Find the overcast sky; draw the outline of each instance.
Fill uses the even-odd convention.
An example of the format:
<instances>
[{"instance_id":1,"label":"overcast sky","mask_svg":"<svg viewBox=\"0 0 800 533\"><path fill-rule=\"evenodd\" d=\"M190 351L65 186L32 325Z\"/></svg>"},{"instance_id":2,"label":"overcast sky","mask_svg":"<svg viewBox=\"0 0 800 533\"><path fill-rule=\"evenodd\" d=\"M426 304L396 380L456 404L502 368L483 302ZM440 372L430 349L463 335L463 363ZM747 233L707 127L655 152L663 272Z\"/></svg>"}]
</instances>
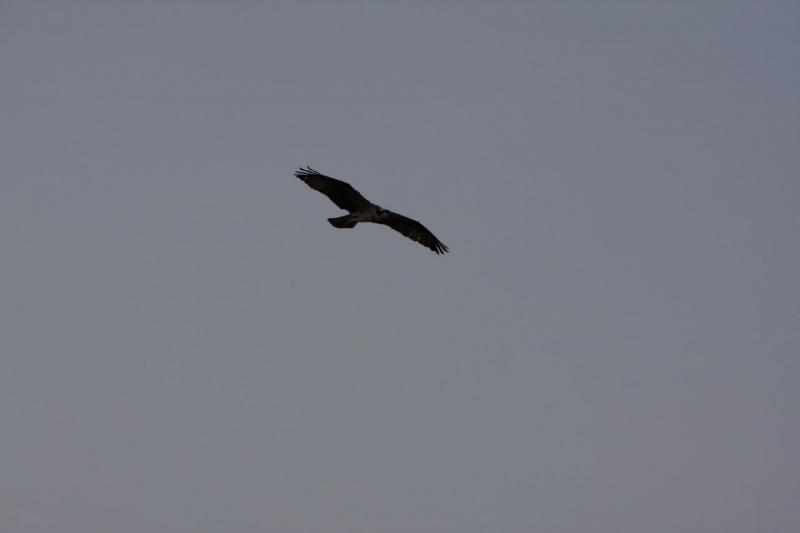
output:
<instances>
[{"instance_id":1,"label":"overcast sky","mask_svg":"<svg viewBox=\"0 0 800 533\"><path fill-rule=\"evenodd\" d=\"M63 2L3 0L0 11L0 530L11 533L274 533L800 532L800 68L800 5L793 1L335 2ZM424 222L452 251L442 257L380 225L335 230L325 220L343 212L291 175L302 164L353 183L369 200Z\"/></svg>"}]
</instances>

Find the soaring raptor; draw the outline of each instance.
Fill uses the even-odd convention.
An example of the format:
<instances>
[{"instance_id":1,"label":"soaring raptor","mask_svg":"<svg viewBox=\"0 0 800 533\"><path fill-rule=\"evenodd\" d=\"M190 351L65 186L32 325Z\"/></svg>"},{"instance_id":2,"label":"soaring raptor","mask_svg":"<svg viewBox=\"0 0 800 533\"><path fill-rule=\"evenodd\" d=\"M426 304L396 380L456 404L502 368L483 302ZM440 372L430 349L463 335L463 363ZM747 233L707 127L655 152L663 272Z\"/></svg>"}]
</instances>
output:
<instances>
[{"instance_id":1,"label":"soaring raptor","mask_svg":"<svg viewBox=\"0 0 800 533\"><path fill-rule=\"evenodd\" d=\"M358 222L371 222L386 225L407 237L427 247L438 254L447 253L449 249L418 221L390 211L370 202L349 184L343 181L326 176L309 167L301 168L293 174L312 188L324 194L340 208L350 212L346 215L327 219L335 228L354 228Z\"/></svg>"}]
</instances>

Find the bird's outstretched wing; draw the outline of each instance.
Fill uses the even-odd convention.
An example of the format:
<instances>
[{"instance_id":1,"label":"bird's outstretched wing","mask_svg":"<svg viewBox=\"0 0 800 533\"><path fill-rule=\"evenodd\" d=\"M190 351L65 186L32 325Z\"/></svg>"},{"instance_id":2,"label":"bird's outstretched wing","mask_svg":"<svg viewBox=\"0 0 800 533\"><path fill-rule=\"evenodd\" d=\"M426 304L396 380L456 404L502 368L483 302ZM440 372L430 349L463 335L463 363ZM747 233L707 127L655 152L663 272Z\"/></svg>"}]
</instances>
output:
<instances>
[{"instance_id":1,"label":"bird's outstretched wing","mask_svg":"<svg viewBox=\"0 0 800 533\"><path fill-rule=\"evenodd\" d=\"M309 167L301 168L293 174L305 183L310 187L324 194L340 208L348 211L351 213L363 210L369 207L371 203L349 184L343 181L326 176Z\"/></svg>"},{"instance_id":2,"label":"bird's outstretched wing","mask_svg":"<svg viewBox=\"0 0 800 533\"><path fill-rule=\"evenodd\" d=\"M399 214L387 210L386 213L378 217L375 222L386 225L397 231L407 237L427 247L438 254L442 254L448 252L448 247L436 238L427 228L417 221Z\"/></svg>"}]
</instances>

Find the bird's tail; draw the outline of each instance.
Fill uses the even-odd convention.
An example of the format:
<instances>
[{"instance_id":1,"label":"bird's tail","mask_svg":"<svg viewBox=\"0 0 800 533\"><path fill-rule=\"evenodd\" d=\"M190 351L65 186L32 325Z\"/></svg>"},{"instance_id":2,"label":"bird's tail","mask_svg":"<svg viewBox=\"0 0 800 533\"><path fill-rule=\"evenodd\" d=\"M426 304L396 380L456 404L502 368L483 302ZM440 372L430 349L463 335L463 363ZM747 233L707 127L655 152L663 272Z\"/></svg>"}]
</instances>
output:
<instances>
[{"instance_id":1,"label":"bird's tail","mask_svg":"<svg viewBox=\"0 0 800 533\"><path fill-rule=\"evenodd\" d=\"M337 228L353 228L358 222L352 219L352 215L348 214L340 217L332 218L327 219L330 223L330 224Z\"/></svg>"}]
</instances>

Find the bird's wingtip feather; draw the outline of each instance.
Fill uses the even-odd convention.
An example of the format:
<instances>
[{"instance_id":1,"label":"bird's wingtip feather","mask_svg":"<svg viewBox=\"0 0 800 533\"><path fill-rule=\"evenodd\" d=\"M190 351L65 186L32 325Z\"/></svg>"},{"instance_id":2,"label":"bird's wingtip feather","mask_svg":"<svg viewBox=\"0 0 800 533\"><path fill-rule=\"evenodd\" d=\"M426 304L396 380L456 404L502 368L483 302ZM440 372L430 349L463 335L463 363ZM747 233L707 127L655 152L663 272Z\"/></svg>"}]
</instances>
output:
<instances>
[{"instance_id":1,"label":"bird's wingtip feather","mask_svg":"<svg viewBox=\"0 0 800 533\"><path fill-rule=\"evenodd\" d=\"M294 173L295 177L301 178L313 175L320 174L309 166L305 167L301 166Z\"/></svg>"}]
</instances>

